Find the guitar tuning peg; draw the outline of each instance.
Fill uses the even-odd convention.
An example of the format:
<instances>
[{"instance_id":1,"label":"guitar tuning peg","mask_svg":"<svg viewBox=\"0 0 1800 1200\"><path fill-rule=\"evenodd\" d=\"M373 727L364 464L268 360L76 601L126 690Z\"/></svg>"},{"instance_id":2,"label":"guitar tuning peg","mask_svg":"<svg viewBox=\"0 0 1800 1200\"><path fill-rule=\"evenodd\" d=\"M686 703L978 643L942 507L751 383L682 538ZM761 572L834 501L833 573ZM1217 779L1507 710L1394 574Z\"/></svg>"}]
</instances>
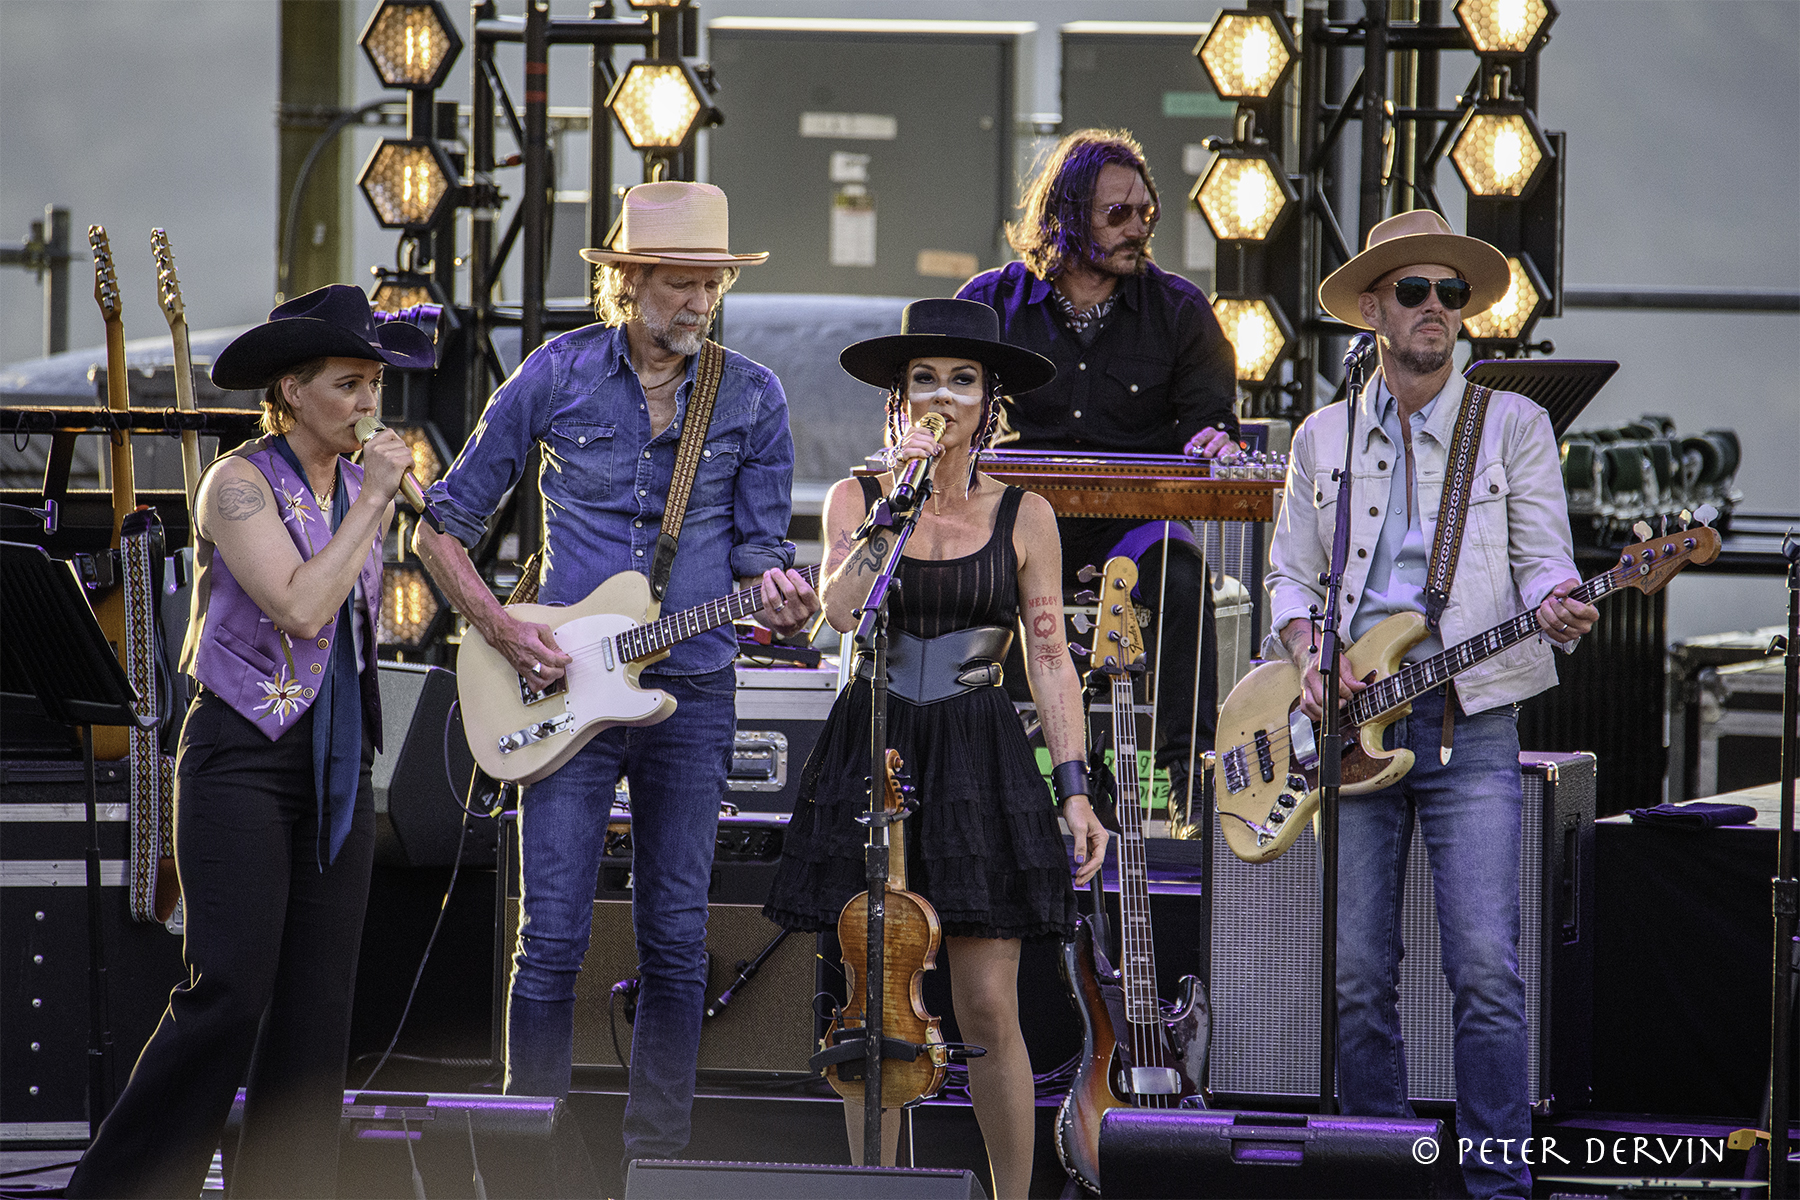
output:
<instances>
[{"instance_id":1,"label":"guitar tuning peg","mask_svg":"<svg viewBox=\"0 0 1800 1200\"><path fill-rule=\"evenodd\" d=\"M1101 571L1090 563L1080 568L1076 574L1077 579L1082 582L1088 582L1100 576Z\"/></svg>"},{"instance_id":2,"label":"guitar tuning peg","mask_svg":"<svg viewBox=\"0 0 1800 1200\"><path fill-rule=\"evenodd\" d=\"M1071 623L1078 632L1085 635L1093 628L1093 623L1084 613L1077 613L1070 618Z\"/></svg>"},{"instance_id":3,"label":"guitar tuning peg","mask_svg":"<svg viewBox=\"0 0 1800 1200\"><path fill-rule=\"evenodd\" d=\"M1670 519L1668 513L1663 513L1660 519L1659 528L1659 536L1667 536L1669 531Z\"/></svg>"},{"instance_id":4,"label":"guitar tuning peg","mask_svg":"<svg viewBox=\"0 0 1800 1200\"><path fill-rule=\"evenodd\" d=\"M1081 658L1087 658L1091 652L1088 647L1076 644L1069 645L1069 652Z\"/></svg>"},{"instance_id":5,"label":"guitar tuning peg","mask_svg":"<svg viewBox=\"0 0 1800 1200\"><path fill-rule=\"evenodd\" d=\"M1678 519L1682 528L1685 530L1691 526L1693 522L1693 513L1689 510L1683 507L1678 514Z\"/></svg>"},{"instance_id":6,"label":"guitar tuning peg","mask_svg":"<svg viewBox=\"0 0 1800 1200\"><path fill-rule=\"evenodd\" d=\"M1719 514L1718 510L1711 504L1703 504L1694 511L1694 517L1700 525L1710 526L1713 520L1717 518Z\"/></svg>"},{"instance_id":7,"label":"guitar tuning peg","mask_svg":"<svg viewBox=\"0 0 1800 1200\"><path fill-rule=\"evenodd\" d=\"M1090 589L1085 589L1075 593L1074 600L1079 604L1093 604L1097 603L1098 598L1096 593Z\"/></svg>"},{"instance_id":8,"label":"guitar tuning peg","mask_svg":"<svg viewBox=\"0 0 1800 1200\"><path fill-rule=\"evenodd\" d=\"M1654 530L1646 521L1640 520L1632 524L1632 530L1638 541L1648 541L1654 536Z\"/></svg>"}]
</instances>

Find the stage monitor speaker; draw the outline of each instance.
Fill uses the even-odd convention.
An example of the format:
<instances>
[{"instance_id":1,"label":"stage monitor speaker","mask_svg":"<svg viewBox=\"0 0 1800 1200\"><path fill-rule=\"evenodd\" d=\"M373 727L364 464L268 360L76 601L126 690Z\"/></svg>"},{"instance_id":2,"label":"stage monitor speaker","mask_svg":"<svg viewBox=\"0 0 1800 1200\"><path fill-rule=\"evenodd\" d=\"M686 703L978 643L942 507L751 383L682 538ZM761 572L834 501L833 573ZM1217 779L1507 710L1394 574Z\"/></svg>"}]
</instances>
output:
<instances>
[{"instance_id":1,"label":"stage monitor speaker","mask_svg":"<svg viewBox=\"0 0 1800 1200\"><path fill-rule=\"evenodd\" d=\"M882 1168L803 1164L638 1160L628 1168L624 1200L986 1200L986 1191L969 1170Z\"/></svg>"},{"instance_id":2,"label":"stage monitor speaker","mask_svg":"<svg viewBox=\"0 0 1800 1200\"><path fill-rule=\"evenodd\" d=\"M449 670L421 665L381 662L380 673L383 707L383 751L375 756L372 773L377 823L377 862L401 866L452 866L461 839L463 865L484 865L493 863L498 822L486 817L471 818L467 838L462 837L463 808L473 765L459 712L451 712L457 697L455 674Z\"/></svg>"},{"instance_id":3,"label":"stage monitor speaker","mask_svg":"<svg viewBox=\"0 0 1800 1200\"><path fill-rule=\"evenodd\" d=\"M601 1194L594 1170L575 1119L564 1101L558 1098L481 1094L345 1092L340 1130L337 1196L342 1200L423 1195L445 1200L454 1197L587 1197ZM234 1158L242 1126L245 1092L238 1090L222 1142L227 1193L231 1193ZM416 1167L423 1189L419 1192L412 1176Z\"/></svg>"},{"instance_id":4,"label":"stage monitor speaker","mask_svg":"<svg viewBox=\"0 0 1800 1200\"><path fill-rule=\"evenodd\" d=\"M786 937L748 982L737 988L729 1005L703 1022L698 1067L705 1070L811 1074L807 1061L817 1048L812 998L817 990L815 934L796 934ZM632 1029L621 1001L612 991L614 984L639 977L630 901L595 901L590 948L576 982L577 997L574 1036L575 1067L618 1067L630 1053ZM707 931L709 970L706 995L709 1006L737 979L741 965L754 959L784 931L764 918L758 905L710 904ZM505 901L505 922L499 946L505 980L519 925L519 901L511 895Z\"/></svg>"},{"instance_id":5,"label":"stage monitor speaker","mask_svg":"<svg viewBox=\"0 0 1800 1200\"><path fill-rule=\"evenodd\" d=\"M1401 1200L1459 1194L1454 1153L1443 1153L1443 1123L1435 1120L1208 1111L1115 1108L1103 1116L1099 1138L1100 1181L1105 1195L1154 1200L1225 1197L1256 1198L1377 1198Z\"/></svg>"},{"instance_id":6,"label":"stage monitor speaker","mask_svg":"<svg viewBox=\"0 0 1800 1200\"><path fill-rule=\"evenodd\" d=\"M1308 828L1285 854L1270 864L1248 865L1232 855L1215 823L1213 837L1211 998L1214 1016L1209 1084L1216 1093L1249 1096L1316 1096L1318 1087L1319 989L1319 867L1316 841ZM1591 1097L1591 1021L1594 891L1595 756L1529 751L1520 755L1524 798L1519 965L1526 992L1531 1102L1546 1111L1584 1107ZM1412 1099L1454 1100L1452 996L1443 978L1432 884L1423 839L1415 828L1406 869L1399 994Z\"/></svg>"}]
</instances>

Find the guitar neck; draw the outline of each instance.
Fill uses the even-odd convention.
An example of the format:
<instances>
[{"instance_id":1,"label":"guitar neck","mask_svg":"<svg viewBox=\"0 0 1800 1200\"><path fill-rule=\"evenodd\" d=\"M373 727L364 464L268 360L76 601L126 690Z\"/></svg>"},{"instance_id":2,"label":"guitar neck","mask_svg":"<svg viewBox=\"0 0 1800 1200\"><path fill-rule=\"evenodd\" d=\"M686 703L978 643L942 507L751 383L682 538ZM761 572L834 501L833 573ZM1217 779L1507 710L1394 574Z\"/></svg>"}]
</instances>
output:
<instances>
[{"instance_id":1,"label":"guitar neck","mask_svg":"<svg viewBox=\"0 0 1800 1200\"><path fill-rule=\"evenodd\" d=\"M120 546L123 519L136 507L135 480L129 432L119 432L110 439L110 467L113 515L112 548ZM105 338L107 351L108 409L114 412L126 412L130 409L123 324L120 318L113 316L105 321Z\"/></svg>"},{"instance_id":2,"label":"guitar neck","mask_svg":"<svg viewBox=\"0 0 1800 1200\"><path fill-rule=\"evenodd\" d=\"M1122 671L1112 677L1112 695L1115 749L1114 770L1121 835L1118 841L1117 868L1120 885L1121 943L1121 971L1127 1019L1134 1024L1152 1024L1161 1020L1147 880L1146 846L1143 832L1133 691L1130 676Z\"/></svg>"},{"instance_id":3,"label":"guitar neck","mask_svg":"<svg viewBox=\"0 0 1800 1200\"><path fill-rule=\"evenodd\" d=\"M1539 634L1535 609L1519 615L1420 662L1403 665L1399 670L1358 693L1348 708L1350 723L1358 725L1371 721L1464 672L1487 659ZM1624 573L1617 566L1581 584L1570 593L1570 598L1591 604L1624 586Z\"/></svg>"},{"instance_id":4,"label":"guitar neck","mask_svg":"<svg viewBox=\"0 0 1800 1200\"><path fill-rule=\"evenodd\" d=\"M625 661L638 661L656 654L677 643L723 625L752 615L763 607L762 586L754 586L633 628L618 636L617 645ZM809 585L817 587L819 565L803 568L800 573Z\"/></svg>"}]
</instances>

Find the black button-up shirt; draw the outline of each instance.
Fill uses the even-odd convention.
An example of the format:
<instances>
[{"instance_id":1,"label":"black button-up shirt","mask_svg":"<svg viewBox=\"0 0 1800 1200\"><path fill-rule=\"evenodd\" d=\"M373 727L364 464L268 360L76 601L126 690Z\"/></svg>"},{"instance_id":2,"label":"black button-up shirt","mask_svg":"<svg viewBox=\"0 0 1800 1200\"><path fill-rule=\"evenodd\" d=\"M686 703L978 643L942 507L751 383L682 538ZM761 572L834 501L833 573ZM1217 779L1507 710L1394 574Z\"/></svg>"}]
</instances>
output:
<instances>
[{"instance_id":1,"label":"black button-up shirt","mask_svg":"<svg viewBox=\"0 0 1800 1200\"><path fill-rule=\"evenodd\" d=\"M1094 451L1177 455L1202 428L1218 427L1237 437L1235 356L1204 295L1191 283L1148 262L1141 274L1120 278L1113 306L1087 344L1068 329L1049 282L1033 276L1021 261L973 277L957 296L991 305L998 313L1002 340L1046 356L1058 369L1054 381L1033 391L1002 400L1006 426L999 437L1011 448L1073 452ZM1066 577L1086 563L1101 564L1119 537L1142 521L1131 519L1060 519Z\"/></svg>"}]
</instances>

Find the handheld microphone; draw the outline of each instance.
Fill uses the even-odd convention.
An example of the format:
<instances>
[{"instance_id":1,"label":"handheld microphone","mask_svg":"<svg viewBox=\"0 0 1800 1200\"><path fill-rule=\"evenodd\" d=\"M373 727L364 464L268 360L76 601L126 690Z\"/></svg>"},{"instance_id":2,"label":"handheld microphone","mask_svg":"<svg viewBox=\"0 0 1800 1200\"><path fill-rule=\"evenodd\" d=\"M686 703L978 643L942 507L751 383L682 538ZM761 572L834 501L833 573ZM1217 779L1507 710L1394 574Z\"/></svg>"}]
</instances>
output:
<instances>
[{"instance_id":1,"label":"handheld microphone","mask_svg":"<svg viewBox=\"0 0 1800 1200\"><path fill-rule=\"evenodd\" d=\"M909 510L917 501L921 490L929 478L936 460L929 458L909 460L898 479L890 497L890 506L901 511ZM919 427L929 433L935 442L940 441L948 423L941 413L926 413L917 423Z\"/></svg>"},{"instance_id":2,"label":"handheld microphone","mask_svg":"<svg viewBox=\"0 0 1800 1200\"><path fill-rule=\"evenodd\" d=\"M400 494L411 508L426 519L438 533L443 532L443 526L437 515L423 495L411 468L407 468L401 479ZM377 434L387 428L376 417L364 417L355 422L354 433L360 443L365 444Z\"/></svg>"},{"instance_id":3,"label":"handheld microphone","mask_svg":"<svg viewBox=\"0 0 1800 1200\"><path fill-rule=\"evenodd\" d=\"M1375 348L1375 338L1371 333L1363 332L1353 338L1344 356L1343 365L1347 368L1352 367L1369 355Z\"/></svg>"}]
</instances>

